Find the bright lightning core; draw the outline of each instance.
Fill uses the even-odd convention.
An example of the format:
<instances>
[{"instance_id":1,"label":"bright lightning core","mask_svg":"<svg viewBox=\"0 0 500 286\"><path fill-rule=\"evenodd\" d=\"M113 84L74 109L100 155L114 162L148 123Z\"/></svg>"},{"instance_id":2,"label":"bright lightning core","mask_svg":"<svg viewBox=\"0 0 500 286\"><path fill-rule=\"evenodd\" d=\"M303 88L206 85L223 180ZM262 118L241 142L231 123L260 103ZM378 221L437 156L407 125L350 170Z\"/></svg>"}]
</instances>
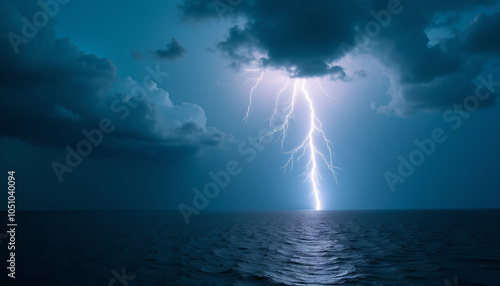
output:
<instances>
[{"instance_id":1,"label":"bright lightning core","mask_svg":"<svg viewBox=\"0 0 500 286\"><path fill-rule=\"evenodd\" d=\"M309 115L309 123L308 131L302 143L288 152L289 158L284 168L288 167L293 168L293 162L299 160L306 155L309 159L304 172L306 180L310 182L315 203L315 210L321 210L322 206L319 188L319 183L320 175L318 165L319 162L324 162L337 181L335 169L339 169L333 165L333 155L332 150L333 146L332 142L328 140L323 130L322 124L316 114L313 101L306 87L306 79L293 79L293 90L290 102L284 110L283 123L275 127L260 139L278 133L281 137L281 147L283 150L283 145L286 138L290 122L293 116L298 96L302 95L306 99ZM292 79L288 78L285 84L279 91L277 95L273 114L269 118L271 127L278 114L278 109L280 98ZM247 122L252 102L253 93L263 78L266 70L263 70L258 78L249 78L256 81L250 91L250 99L244 121ZM325 155L317 146L323 144L327 154ZM324 93L329 96L320 85L319 87Z\"/></svg>"}]
</instances>

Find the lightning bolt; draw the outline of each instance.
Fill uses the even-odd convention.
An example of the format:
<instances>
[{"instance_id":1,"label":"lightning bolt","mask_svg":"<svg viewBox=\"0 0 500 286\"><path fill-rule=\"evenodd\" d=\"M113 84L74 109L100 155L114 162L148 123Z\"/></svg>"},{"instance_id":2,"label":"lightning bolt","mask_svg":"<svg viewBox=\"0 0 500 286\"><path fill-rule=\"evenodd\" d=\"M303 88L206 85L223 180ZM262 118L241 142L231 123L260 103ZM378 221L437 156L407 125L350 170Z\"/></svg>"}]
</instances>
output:
<instances>
[{"instance_id":1,"label":"lightning bolt","mask_svg":"<svg viewBox=\"0 0 500 286\"><path fill-rule=\"evenodd\" d=\"M336 102L336 98L331 95L325 91L318 79L316 79L316 82L318 86L325 95L330 98L335 100Z\"/></svg>"},{"instance_id":2,"label":"lightning bolt","mask_svg":"<svg viewBox=\"0 0 500 286\"><path fill-rule=\"evenodd\" d=\"M272 135L276 133L280 133L281 141L281 150L283 150L283 147L289 125L290 119L293 118L293 113L295 108L295 104L297 96L297 91L298 81L295 81L293 89L292 97L289 104L285 109L286 113L282 124L277 126L271 131L265 134L261 138L261 140L266 137ZM278 93L274 111L269 120L271 129L272 128L272 124L275 120L277 116L278 110L279 98L281 94L287 87L290 79L288 79L285 85ZM292 164L293 166L293 161Z\"/></svg>"},{"instance_id":3,"label":"lightning bolt","mask_svg":"<svg viewBox=\"0 0 500 286\"><path fill-rule=\"evenodd\" d=\"M319 173L317 163L317 156L321 157L324 161L332 173L336 178L334 167L332 161L333 161L333 157L331 148L332 142L327 139L322 127L321 121L317 117L314 108L313 103L309 94L305 87L305 78L302 81L302 91L307 101L309 106L310 116L310 124L309 131L308 135L302 144L303 148L309 147L310 155L310 159L307 166L309 170L307 176L310 181L312 185L316 206L316 210L321 210L321 202L319 196L319 192L318 188L319 184L319 179L318 181ZM317 149L314 143L314 134L315 132L319 133L324 141L329 154L329 160Z\"/></svg>"},{"instance_id":4,"label":"lightning bolt","mask_svg":"<svg viewBox=\"0 0 500 286\"><path fill-rule=\"evenodd\" d=\"M299 94L303 95L306 101L309 112L309 126L307 135L300 145L285 153L289 154L289 158L284 166L284 170L293 168L294 161L299 161L307 152L310 157L306 165L304 174L306 178L305 180L310 182L312 190L311 194L314 198L316 210L321 210L322 206L319 189L320 185L319 181L321 177L318 166L318 162L324 162L327 167L332 173L337 183L337 176L335 170L340 168L333 166L333 151L332 153L333 144L326 136L321 122L317 116L312 99L306 87L306 79L294 79L293 89L290 101L284 109L285 114L282 119L283 120L281 124L273 128L272 125L278 116L280 99L285 90L288 88L291 79L289 77L283 86L277 93L274 110L271 116L267 118L272 129L261 137L260 142L264 138L278 133L281 143L281 150L283 150L284 143L286 139L289 126L294 113ZM243 120L247 121L252 102L253 93L264 76L265 69L258 78L251 78L247 80L255 80L255 84L250 91L250 99L246 114ZM321 86L318 80L317 82L320 88L328 97L331 97ZM326 150L327 156L317 147L323 145L323 150ZM317 143L315 139L319 139Z\"/></svg>"},{"instance_id":5,"label":"lightning bolt","mask_svg":"<svg viewBox=\"0 0 500 286\"><path fill-rule=\"evenodd\" d=\"M250 78L245 82L247 82L250 80L255 80L255 83L253 87L251 88L250 93L249 102L245 116L242 121L246 123L248 121L249 113L251 108L253 95L254 90L256 89L263 77L265 72L265 70L262 70L260 77L256 78ZM245 70L248 71L257 71L255 70Z\"/></svg>"}]
</instances>

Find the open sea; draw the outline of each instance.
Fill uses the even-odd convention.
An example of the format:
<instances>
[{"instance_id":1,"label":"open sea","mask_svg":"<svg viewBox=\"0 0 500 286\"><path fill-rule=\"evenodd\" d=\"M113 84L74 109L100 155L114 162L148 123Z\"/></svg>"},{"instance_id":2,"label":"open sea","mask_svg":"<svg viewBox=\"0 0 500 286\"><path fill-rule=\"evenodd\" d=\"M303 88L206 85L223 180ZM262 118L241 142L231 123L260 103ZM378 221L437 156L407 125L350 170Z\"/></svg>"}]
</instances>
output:
<instances>
[{"instance_id":1,"label":"open sea","mask_svg":"<svg viewBox=\"0 0 500 286\"><path fill-rule=\"evenodd\" d=\"M259 212L202 212L187 226L179 212L21 212L17 214L16 253L16 279L6 279L7 238L0 236L0 251L2 263L1 285L87 285L114 285L118 286L155 285L420 285L500 285L500 210L412 210L407 211L313 211ZM1 224L0 233L5 233L5 224Z\"/></svg>"}]
</instances>

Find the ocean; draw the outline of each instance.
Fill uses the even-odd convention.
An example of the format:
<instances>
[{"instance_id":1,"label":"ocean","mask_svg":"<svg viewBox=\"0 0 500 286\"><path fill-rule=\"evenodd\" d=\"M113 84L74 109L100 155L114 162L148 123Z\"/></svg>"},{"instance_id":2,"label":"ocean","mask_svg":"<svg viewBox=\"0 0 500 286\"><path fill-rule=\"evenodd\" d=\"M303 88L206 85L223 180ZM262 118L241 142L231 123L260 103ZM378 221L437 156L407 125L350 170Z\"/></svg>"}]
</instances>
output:
<instances>
[{"instance_id":1,"label":"ocean","mask_svg":"<svg viewBox=\"0 0 500 286\"><path fill-rule=\"evenodd\" d=\"M6 279L7 238L0 237L0 252L3 263L1 285L123 285L127 286L144 285L422 285L500 285L500 210L395 210L391 211L286 211L264 212L204 212L192 217L192 222L187 226L179 212L169 211L163 212L117 211L95 212L21 212L17 213L16 250L16 279ZM5 224L0 229L4 234Z\"/></svg>"}]
</instances>

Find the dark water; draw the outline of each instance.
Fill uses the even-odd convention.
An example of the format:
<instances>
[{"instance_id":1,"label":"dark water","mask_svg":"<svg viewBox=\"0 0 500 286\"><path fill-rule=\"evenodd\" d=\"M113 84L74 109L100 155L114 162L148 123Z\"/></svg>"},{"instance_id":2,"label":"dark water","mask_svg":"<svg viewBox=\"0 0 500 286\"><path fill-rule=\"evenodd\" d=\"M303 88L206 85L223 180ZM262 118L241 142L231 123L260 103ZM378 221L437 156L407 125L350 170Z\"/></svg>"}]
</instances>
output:
<instances>
[{"instance_id":1,"label":"dark water","mask_svg":"<svg viewBox=\"0 0 500 286\"><path fill-rule=\"evenodd\" d=\"M240 213L236 212L203 212L186 226L178 212L39 212L22 213L18 215L17 250L17 269L15 282L1 285L240 285L500 285L500 211L360 211ZM6 254L6 239L0 243L2 262ZM116 275L124 269L128 279L120 281ZM5 268L2 264L2 282L5 276Z\"/></svg>"}]
</instances>

